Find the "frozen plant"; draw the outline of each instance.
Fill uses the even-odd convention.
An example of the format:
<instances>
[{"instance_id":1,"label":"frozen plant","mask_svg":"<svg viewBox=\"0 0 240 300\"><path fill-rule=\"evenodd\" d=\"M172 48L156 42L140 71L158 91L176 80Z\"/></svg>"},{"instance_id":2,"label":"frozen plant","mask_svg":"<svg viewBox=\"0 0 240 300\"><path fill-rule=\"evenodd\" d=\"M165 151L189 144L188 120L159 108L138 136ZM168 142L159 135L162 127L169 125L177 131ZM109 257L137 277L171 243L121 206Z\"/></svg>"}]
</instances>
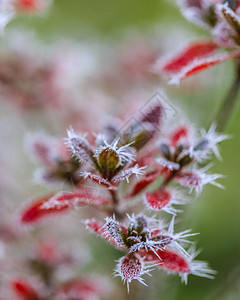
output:
<instances>
[{"instance_id":1,"label":"frozen plant","mask_svg":"<svg viewBox=\"0 0 240 300\"><path fill-rule=\"evenodd\" d=\"M104 223L95 219L89 219L84 222L88 228L107 240L117 248L124 251L126 255L119 260L115 271L128 285L134 278L143 283L142 275L149 274L154 266L165 269L169 272L180 274L185 284L189 274L212 278L215 272L210 269L206 263L193 260L196 254L192 247L184 247L190 243L187 238L195 235L188 230L178 233L173 232L175 216L167 228L163 221L144 215L144 204L152 211L164 211L174 216L180 211L174 207L186 203L190 200L183 188L170 185L174 181L199 193L204 185L208 183L221 187L216 180L222 176L218 174L209 174L204 171L210 167L198 168L199 164L203 165L210 159L213 153L220 158L217 144L228 137L216 133L214 124L207 132L203 130L200 135L194 134L188 124L179 126L175 129L162 131L166 122L162 104L157 102L145 111L124 130L107 130L103 128L103 133L88 136L87 133L76 133L71 127L68 131L68 136L65 141L69 151L66 162L76 162L75 166L69 174L62 173L62 181L65 175L70 189L41 197L27 205L22 211L19 217L22 225L31 225L58 213L83 206L91 206L102 212L102 216L106 218ZM35 138L32 148L44 165L56 164L57 150L56 146L46 143L44 138L39 139ZM46 176L47 182L52 183L51 176ZM130 223L126 226L126 216ZM39 147L43 142L43 146L41 152ZM135 211L136 215L128 216Z\"/></svg>"}]
</instances>

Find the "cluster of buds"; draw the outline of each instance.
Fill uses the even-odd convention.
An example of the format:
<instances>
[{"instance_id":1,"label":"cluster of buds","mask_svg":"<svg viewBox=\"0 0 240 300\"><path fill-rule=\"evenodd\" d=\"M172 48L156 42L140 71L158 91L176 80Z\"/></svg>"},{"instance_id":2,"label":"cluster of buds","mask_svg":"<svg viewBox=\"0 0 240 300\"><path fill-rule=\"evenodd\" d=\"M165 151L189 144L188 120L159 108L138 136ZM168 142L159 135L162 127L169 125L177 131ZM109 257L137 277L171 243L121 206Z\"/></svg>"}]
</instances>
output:
<instances>
[{"instance_id":1,"label":"cluster of buds","mask_svg":"<svg viewBox=\"0 0 240 300\"><path fill-rule=\"evenodd\" d=\"M119 259L115 271L115 275L121 277L124 283L125 281L129 290L129 283L136 278L140 283L145 284L141 276L150 272L154 266L167 270L169 272L179 274L184 282L187 283L187 275L192 274L209 278L213 278L215 271L211 270L206 263L193 260L196 255L192 248L189 253L185 251L181 244L190 243L186 238L195 235L188 230L175 234L173 230L174 228L174 217L166 231L166 226L161 222L142 215L133 216L128 216L129 222L127 227L114 219L116 218L106 218L106 223L102 224L94 219L90 219L85 221L87 228L96 233L120 250L127 252L125 256Z\"/></svg>"},{"instance_id":2,"label":"cluster of buds","mask_svg":"<svg viewBox=\"0 0 240 300\"><path fill-rule=\"evenodd\" d=\"M38 242L35 252L31 254L31 256L25 259L25 270L31 273L31 278L25 275L13 276L12 274L8 287L8 293L9 291L12 299L33 300L43 300L52 299L61 300L74 299L78 300L82 299L86 300L95 299L99 299L107 295L109 289L104 279L96 275L92 276L85 276L85 277L70 273L68 269L73 267L74 263L76 263L76 259L72 253L69 253L62 249L54 242L47 239L43 239ZM68 277L58 275L63 272L69 273Z\"/></svg>"},{"instance_id":3,"label":"cluster of buds","mask_svg":"<svg viewBox=\"0 0 240 300\"><path fill-rule=\"evenodd\" d=\"M95 207L105 215L108 214L105 224L91 218L85 222L88 227L119 249L126 251L127 255L120 259L115 273L121 276L124 282L128 284L134 279L144 283L141 276L149 273L154 265L182 276L184 282L187 282L187 275L192 274L212 278L214 272L208 267L206 263L193 260L197 253L192 249L188 251L183 248L184 244L189 242L186 238L193 235L189 230L175 234L173 231L175 215L180 211L172 205L186 204L188 197L179 189L170 185L174 181L199 193L204 185L208 183L221 187L216 181L222 175L216 174L205 174L207 167L199 169L197 165L205 163L213 153L220 158L217 146L218 143L227 138L227 136L216 134L214 124L207 132L203 130L200 137L195 137L188 126L179 126L168 135L159 135L159 128L163 128L164 114L162 103L158 102L140 116L139 121L135 121L123 132L114 129L109 125L102 134L98 134L88 140L86 134L76 134L71 127L68 133L66 144L71 155L67 157L67 163L76 167L71 170L73 174L57 172L51 172L70 179L72 183L72 191L63 191L40 198L31 203L21 212L20 219L21 224L33 224L51 215L56 215L60 212L86 205ZM142 203L153 212L162 210L174 216L167 230L163 222L144 216L142 212L138 215L129 217L128 213L135 212L144 207ZM52 153L58 148L49 146L40 147L42 142L35 141L34 151L45 165L50 165L48 159L52 164L52 159L59 156ZM130 191L124 192L124 180L130 185ZM129 224L126 228L123 222L127 215L129 219ZM87 180L90 186L82 185Z\"/></svg>"},{"instance_id":4,"label":"cluster of buds","mask_svg":"<svg viewBox=\"0 0 240 300\"><path fill-rule=\"evenodd\" d=\"M169 58L160 59L156 64L155 69L158 74L167 74L171 76L171 83L178 83L183 79L205 69L230 59L235 58L239 58L240 54L239 44L240 46L240 5L239 1L219 0L183 0L180 1L183 13L187 18L195 23L208 29L212 34L212 40L205 40L194 42L175 55L174 55ZM218 53L221 49L228 50L224 53Z\"/></svg>"}]
</instances>

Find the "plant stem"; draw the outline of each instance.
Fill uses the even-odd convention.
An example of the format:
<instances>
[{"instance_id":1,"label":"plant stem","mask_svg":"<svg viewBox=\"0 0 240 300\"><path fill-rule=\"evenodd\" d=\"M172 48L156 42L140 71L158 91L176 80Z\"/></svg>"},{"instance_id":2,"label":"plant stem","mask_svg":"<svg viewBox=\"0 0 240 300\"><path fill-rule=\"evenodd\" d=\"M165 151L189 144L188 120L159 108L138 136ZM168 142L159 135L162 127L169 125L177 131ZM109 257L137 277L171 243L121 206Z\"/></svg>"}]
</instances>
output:
<instances>
[{"instance_id":1,"label":"plant stem","mask_svg":"<svg viewBox=\"0 0 240 300\"><path fill-rule=\"evenodd\" d=\"M119 208L119 199L117 195L116 191L112 190L109 190L110 193L112 198L113 207L111 213L111 214L115 214L115 217L119 220L120 220L124 219L125 215L124 212L120 211Z\"/></svg>"},{"instance_id":2,"label":"plant stem","mask_svg":"<svg viewBox=\"0 0 240 300\"><path fill-rule=\"evenodd\" d=\"M238 98L237 97L240 87L240 62L238 59L237 64L237 70L235 79L220 109L218 112L216 119L217 129L219 131L223 131L225 128L230 118Z\"/></svg>"}]
</instances>

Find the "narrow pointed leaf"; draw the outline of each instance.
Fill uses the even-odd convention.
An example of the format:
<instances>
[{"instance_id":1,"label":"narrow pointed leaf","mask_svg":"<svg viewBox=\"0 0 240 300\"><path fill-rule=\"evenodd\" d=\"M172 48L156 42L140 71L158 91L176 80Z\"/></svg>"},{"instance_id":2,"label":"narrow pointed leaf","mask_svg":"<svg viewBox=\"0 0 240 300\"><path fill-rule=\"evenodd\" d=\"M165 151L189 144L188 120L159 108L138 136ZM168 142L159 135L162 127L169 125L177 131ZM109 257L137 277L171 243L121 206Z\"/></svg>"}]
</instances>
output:
<instances>
[{"instance_id":1,"label":"narrow pointed leaf","mask_svg":"<svg viewBox=\"0 0 240 300\"><path fill-rule=\"evenodd\" d=\"M210 40L211 41L199 41L189 45L178 54L174 57L173 57L166 62L162 60L159 61L156 66L156 71L161 75L162 71L164 73L176 73L194 61L194 60L199 59L211 54L216 51L218 47L214 42Z\"/></svg>"},{"instance_id":2,"label":"narrow pointed leaf","mask_svg":"<svg viewBox=\"0 0 240 300\"><path fill-rule=\"evenodd\" d=\"M179 73L172 77L170 83L175 84L179 84L180 81L196 73L204 70L223 62L230 59L240 56L240 50L235 50L237 51L234 51L222 54L212 57L204 58L197 60L194 61L182 69L181 69Z\"/></svg>"}]
</instances>

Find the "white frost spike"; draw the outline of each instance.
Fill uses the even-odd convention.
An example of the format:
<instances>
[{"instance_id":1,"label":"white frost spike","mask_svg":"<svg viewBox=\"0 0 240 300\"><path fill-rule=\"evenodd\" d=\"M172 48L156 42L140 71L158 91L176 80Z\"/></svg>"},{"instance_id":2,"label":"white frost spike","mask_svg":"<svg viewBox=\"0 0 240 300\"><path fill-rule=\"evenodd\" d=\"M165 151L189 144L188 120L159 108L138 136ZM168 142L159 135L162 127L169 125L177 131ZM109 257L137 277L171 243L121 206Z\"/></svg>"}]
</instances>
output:
<instances>
[{"instance_id":1,"label":"white frost spike","mask_svg":"<svg viewBox=\"0 0 240 300\"><path fill-rule=\"evenodd\" d=\"M197 174L199 175L201 179L201 183L200 185L195 187L196 193L199 194L201 192L204 185L209 184L213 185L222 189L224 189L224 186L217 182L215 181L220 178L224 178L226 176L219 174L211 174L203 173L210 167L208 166L207 166L203 168L198 170Z\"/></svg>"},{"instance_id":2,"label":"white frost spike","mask_svg":"<svg viewBox=\"0 0 240 300\"><path fill-rule=\"evenodd\" d=\"M152 265L146 265L141 257L135 254L134 255L126 256L121 258L117 261L117 265L115 269L114 270L114 277L119 276L120 276L123 282L123 283L127 283L127 288L129 293L129 284L132 280L136 279L137 280L142 284L146 286L146 284L141 276L145 274L151 276L149 272L153 270Z\"/></svg>"},{"instance_id":3,"label":"white frost spike","mask_svg":"<svg viewBox=\"0 0 240 300\"><path fill-rule=\"evenodd\" d=\"M75 133L72 127L71 126L69 130L67 130L68 138L66 139L66 143L69 148L74 156L76 156L80 161L81 162L88 162L92 160L91 154L91 150L89 146L88 142L86 138L86 134L81 135Z\"/></svg>"},{"instance_id":4,"label":"white frost spike","mask_svg":"<svg viewBox=\"0 0 240 300\"><path fill-rule=\"evenodd\" d=\"M63 200L59 201L60 200L58 199L63 197L65 193L63 192L59 192L48 200L48 201L41 205L41 208L44 209L48 210L49 209L60 209L66 206L70 206L74 208L79 208L79 197L76 197L78 196L72 198L70 202L67 198L67 200Z\"/></svg>"},{"instance_id":5,"label":"white frost spike","mask_svg":"<svg viewBox=\"0 0 240 300\"><path fill-rule=\"evenodd\" d=\"M183 192L176 189L175 190L171 190L172 196L172 197L170 201L166 206L162 208L162 210L168 213L173 215L174 216L178 213L182 212L184 210L174 208L173 205L183 205L187 204L190 200L188 196L183 193Z\"/></svg>"},{"instance_id":6,"label":"white frost spike","mask_svg":"<svg viewBox=\"0 0 240 300\"><path fill-rule=\"evenodd\" d=\"M207 140L208 144L207 147L220 161L221 157L217 146L218 143L222 142L222 141L230 138L230 136L225 134L218 134L216 131L216 123L213 123L210 127L207 133L205 129L202 129L201 131L202 137Z\"/></svg>"},{"instance_id":7,"label":"white frost spike","mask_svg":"<svg viewBox=\"0 0 240 300\"><path fill-rule=\"evenodd\" d=\"M168 228L167 233L172 240L171 245L172 246L174 247L185 255L189 255L183 247L178 243L194 243L190 241L186 239L186 238L200 234L198 233L191 233L191 229L183 231L178 233L174 233L174 226L175 216L174 216L171 221Z\"/></svg>"},{"instance_id":8,"label":"white frost spike","mask_svg":"<svg viewBox=\"0 0 240 300\"><path fill-rule=\"evenodd\" d=\"M180 169L180 165L178 163L172 162L164 158L160 157L161 158L157 158L156 161L159 164L164 167L166 167L170 170L178 170Z\"/></svg>"},{"instance_id":9,"label":"white frost spike","mask_svg":"<svg viewBox=\"0 0 240 300\"><path fill-rule=\"evenodd\" d=\"M135 154L133 153L133 149L130 149L129 146L135 142L132 142L123 146L119 147L117 145L119 141L120 138L116 139L110 144L106 141L103 135L99 135L97 138L97 143L101 145L97 148L97 149L94 155L97 158L102 151L106 149L110 149L116 152L119 158L119 165L123 165L125 163L130 163L134 161L135 159Z\"/></svg>"},{"instance_id":10,"label":"white frost spike","mask_svg":"<svg viewBox=\"0 0 240 300\"><path fill-rule=\"evenodd\" d=\"M136 175L137 177L144 174L144 172L143 170L147 167L139 167L137 163L136 165L132 167L122 171L112 178L112 182L117 182L125 180L128 182L129 182L129 177L133 176L131 175Z\"/></svg>"},{"instance_id":11,"label":"white frost spike","mask_svg":"<svg viewBox=\"0 0 240 300\"><path fill-rule=\"evenodd\" d=\"M220 178L224 178L226 176L219 174L208 174L204 172L209 169L212 165L213 164L210 164L206 166L200 169L193 171L195 172L189 172L189 175L187 171L187 173L186 177L188 177L188 175L191 179L191 176L196 177L197 177L197 183L195 184L189 184L189 178L185 179L183 173L183 178L179 177L180 178L176 178L179 183L185 186L190 187L190 194L194 189L198 195L199 194L200 194L204 185L209 184L213 185L222 189L224 189L224 186L215 181Z\"/></svg>"},{"instance_id":12,"label":"white frost spike","mask_svg":"<svg viewBox=\"0 0 240 300\"><path fill-rule=\"evenodd\" d=\"M193 274L193 275L207 278L211 279L215 279L214 278L217 273L216 271L211 269L208 264L208 263L204 261L194 260L194 258L200 253L199 249L198 251L196 251L194 246L193 246L189 249L188 253L189 255L187 259L190 266L190 273L185 273L179 274L182 280L186 285L187 283L187 279L189 274Z\"/></svg>"},{"instance_id":13,"label":"white frost spike","mask_svg":"<svg viewBox=\"0 0 240 300\"><path fill-rule=\"evenodd\" d=\"M119 225L119 222L115 220L115 217L111 218L112 217L109 217L105 218L106 223L105 224L103 227L104 230L106 235L110 234L111 236L114 240L118 244L122 246L125 246L121 233L122 233L122 231Z\"/></svg>"}]
</instances>

